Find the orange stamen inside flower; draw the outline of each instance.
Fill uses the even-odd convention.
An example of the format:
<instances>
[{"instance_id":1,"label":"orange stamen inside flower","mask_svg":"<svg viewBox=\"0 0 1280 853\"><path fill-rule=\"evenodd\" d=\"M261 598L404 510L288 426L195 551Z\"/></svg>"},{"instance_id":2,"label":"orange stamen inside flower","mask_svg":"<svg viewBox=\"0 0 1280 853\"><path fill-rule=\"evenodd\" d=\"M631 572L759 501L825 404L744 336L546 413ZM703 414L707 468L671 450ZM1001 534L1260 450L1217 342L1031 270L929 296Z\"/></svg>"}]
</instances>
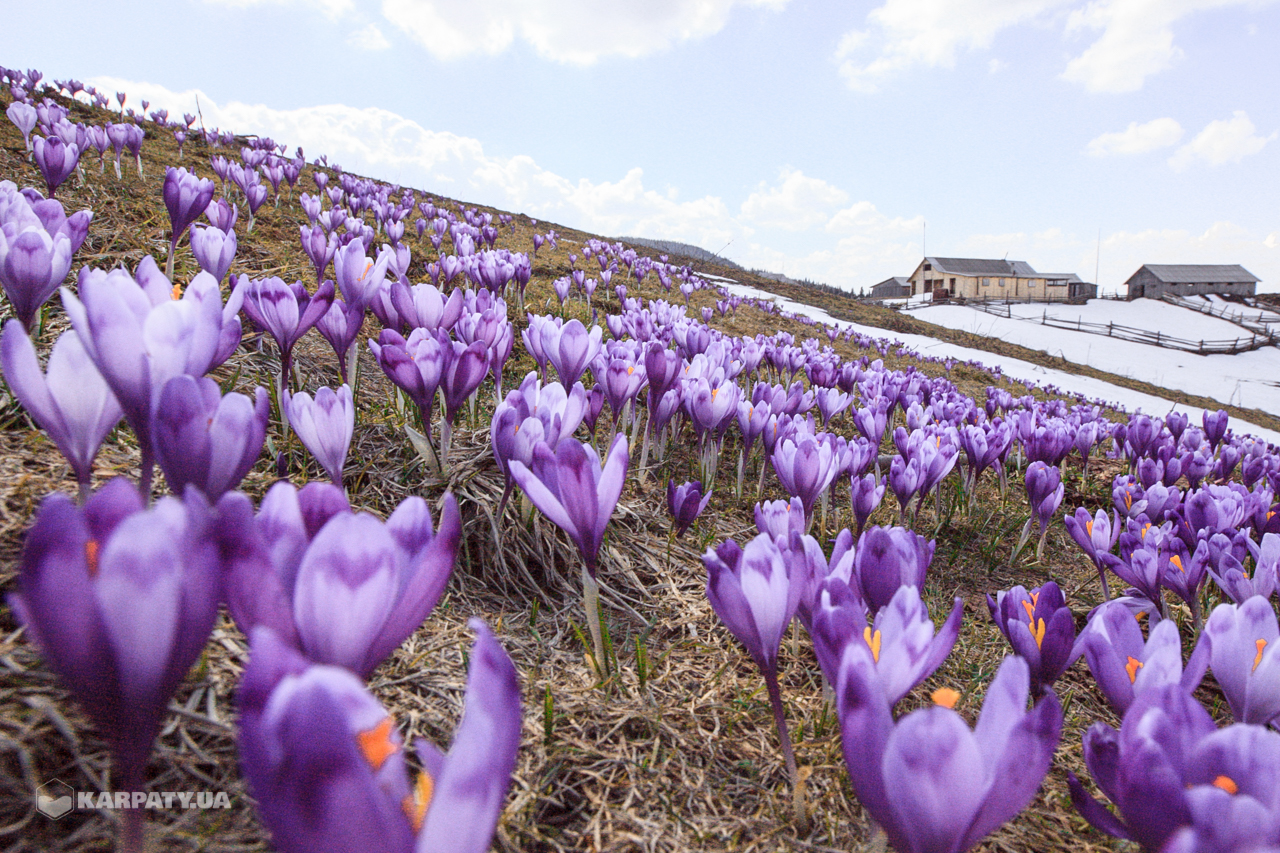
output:
<instances>
[{"instance_id":1,"label":"orange stamen inside flower","mask_svg":"<svg viewBox=\"0 0 1280 853\"><path fill-rule=\"evenodd\" d=\"M1046 632L1046 625L1045 620L1041 619L1034 622L1032 632L1038 648L1042 648L1042 642Z\"/></svg>"},{"instance_id":2,"label":"orange stamen inside flower","mask_svg":"<svg viewBox=\"0 0 1280 853\"><path fill-rule=\"evenodd\" d=\"M1136 681L1136 677L1138 670L1144 666L1143 662L1129 655L1125 669L1132 683Z\"/></svg>"},{"instance_id":3,"label":"orange stamen inside flower","mask_svg":"<svg viewBox=\"0 0 1280 853\"><path fill-rule=\"evenodd\" d=\"M1257 650L1251 672L1256 670L1261 661L1263 654L1263 652L1267 644L1267 639L1259 639L1255 641Z\"/></svg>"},{"instance_id":4,"label":"orange stamen inside flower","mask_svg":"<svg viewBox=\"0 0 1280 853\"><path fill-rule=\"evenodd\" d=\"M1212 785L1225 791L1231 795L1235 795L1239 790L1238 784L1233 781L1230 777L1223 775L1219 775L1213 780Z\"/></svg>"},{"instance_id":5,"label":"orange stamen inside flower","mask_svg":"<svg viewBox=\"0 0 1280 853\"><path fill-rule=\"evenodd\" d=\"M1034 619L1034 607L1033 602L1024 599L1021 603L1027 613L1029 621Z\"/></svg>"},{"instance_id":6,"label":"orange stamen inside flower","mask_svg":"<svg viewBox=\"0 0 1280 853\"><path fill-rule=\"evenodd\" d=\"M718 386L717 388L713 388L710 392L712 400L714 400L715 399L718 392Z\"/></svg>"},{"instance_id":7,"label":"orange stamen inside flower","mask_svg":"<svg viewBox=\"0 0 1280 853\"><path fill-rule=\"evenodd\" d=\"M89 539L85 545L85 553L88 573L90 578L96 578L99 570L98 558L99 552L99 543L95 540Z\"/></svg>"},{"instance_id":8,"label":"orange stamen inside flower","mask_svg":"<svg viewBox=\"0 0 1280 853\"><path fill-rule=\"evenodd\" d=\"M881 633L878 629L873 634L870 625L864 629L864 639L867 643L873 655L873 659L878 663L879 654L882 640Z\"/></svg>"},{"instance_id":9,"label":"orange stamen inside flower","mask_svg":"<svg viewBox=\"0 0 1280 853\"><path fill-rule=\"evenodd\" d=\"M175 283L172 288L171 293L171 299L175 300L179 300L182 295L182 290L180 285Z\"/></svg>"},{"instance_id":10,"label":"orange stamen inside flower","mask_svg":"<svg viewBox=\"0 0 1280 853\"><path fill-rule=\"evenodd\" d=\"M1185 570L1183 566L1179 555L1175 554L1170 557L1170 562L1176 566L1180 572L1185 573Z\"/></svg>"},{"instance_id":11,"label":"orange stamen inside flower","mask_svg":"<svg viewBox=\"0 0 1280 853\"><path fill-rule=\"evenodd\" d=\"M1092 537L1094 521L1090 520L1091 521L1086 522L1086 530L1088 536Z\"/></svg>"},{"instance_id":12,"label":"orange stamen inside flower","mask_svg":"<svg viewBox=\"0 0 1280 853\"><path fill-rule=\"evenodd\" d=\"M633 365L628 365L627 370L628 377L634 373L634 369L635 369Z\"/></svg>"},{"instance_id":13,"label":"orange stamen inside flower","mask_svg":"<svg viewBox=\"0 0 1280 853\"><path fill-rule=\"evenodd\" d=\"M374 264L372 260L366 259L365 267L359 276L358 280L363 281L370 270Z\"/></svg>"},{"instance_id":14,"label":"orange stamen inside flower","mask_svg":"<svg viewBox=\"0 0 1280 853\"><path fill-rule=\"evenodd\" d=\"M932 692L931 699L936 704L953 710L960 697L960 693L953 688L943 687Z\"/></svg>"},{"instance_id":15,"label":"orange stamen inside flower","mask_svg":"<svg viewBox=\"0 0 1280 853\"><path fill-rule=\"evenodd\" d=\"M393 729L392 717L387 716L376 726L369 730L357 733L357 742L362 754L375 771L381 768L386 759L397 751L398 747L391 741L390 736Z\"/></svg>"},{"instance_id":16,"label":"orange stamen inside flower","mask_svg":"<svg viewBox=\"0 0 1280 853\"><path fill-rule=\"evenodd\" d=\"M402 808L409 819L415 834L420 831L434 792L434 782L432 778L425 770L418 774L412 793L402 800Z\"/></svg>"}]
</instances>

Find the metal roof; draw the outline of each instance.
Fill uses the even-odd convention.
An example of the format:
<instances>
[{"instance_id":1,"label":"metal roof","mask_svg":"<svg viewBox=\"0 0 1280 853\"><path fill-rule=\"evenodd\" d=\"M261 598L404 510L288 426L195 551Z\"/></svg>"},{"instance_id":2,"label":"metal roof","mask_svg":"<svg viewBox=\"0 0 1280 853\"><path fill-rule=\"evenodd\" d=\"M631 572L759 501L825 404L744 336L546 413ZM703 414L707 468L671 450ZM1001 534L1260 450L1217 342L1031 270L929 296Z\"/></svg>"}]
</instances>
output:
<instances>
[{"instance_id":1,"label":"metal roof","mask_svg":"<svg viewBox=\"0 0 1280 853\"><path fill-rule=\"evenodd\" d=\"M1131 276L1130 280L1145 268L1160 281L1167 283L1229 283L1250 282L1255 283L1260 280L1238 264L1224 265L1203 265L1187 264L1165 265L1146 264Z\"/></svg>"},{"instance_id":2,"label":"metal roof","mask_svg":"<svg viewBox=\"0 0 1280 853\"><path fill-rule=\"evenodd\" d=\"M924 260L931 264L934 271L972 276L993 276L1040 277L1027 262L996 259L979 259L928 257Z\"/></svg>"}]
</instances>

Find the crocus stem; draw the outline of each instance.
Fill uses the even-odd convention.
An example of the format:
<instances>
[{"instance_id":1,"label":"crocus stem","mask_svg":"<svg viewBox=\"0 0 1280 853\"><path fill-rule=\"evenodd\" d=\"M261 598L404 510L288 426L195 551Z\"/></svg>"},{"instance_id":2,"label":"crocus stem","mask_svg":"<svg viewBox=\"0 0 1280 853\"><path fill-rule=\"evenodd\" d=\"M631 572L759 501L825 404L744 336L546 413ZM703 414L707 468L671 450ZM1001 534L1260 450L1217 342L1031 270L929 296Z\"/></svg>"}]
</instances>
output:
<instances>
[{"instance_id":1,"label":"crocus stem","mask_svg":"<svg viewBox=\"0 0 1280 853\"><path fill-rule=\"evenodd\" d=\"M151 498L154 463L154 453L149 442L140 442L141 457L140 470L139 490L144 501L149 506Z\"/></svg>"},{"instance_id":2,"label":"crocus stem","mask_svg":"<svg viewBox=\"0 0 1280 853\"><path fill-rule=\"evenodd\" d=\"M79 482L79 502L82 507L91 495L91 485L89 475L86 474L85 478Z\"/></svg>"},{"instance_id":3,"label":"crocus stem","mask_svg":"<svg viewBox=\"0 0 1280 853\"><path fill-rule=\"evenodd\" d=\"M599 614L599 584L584 563L582 570L583 588L583 601L594 650L595 663L598 673L603 677L607 669L607 662L604 655L602 635Z\"/></svg>"},{"instance_id":4,"label":"crocus stem","mask_svg":"<svg viewBox=\"0 0 1280 853\"><path fill-rule=\"evenodd\" d=\"M775 720L779 733L780 742L793 792L799 787L799 774L786 721L776 672L770 671L765 671L764 676Z\"/></svg>"},{"instance_id":5,"label":"crocus stem","mask_svg":"<svg viewBox=\"0 0 1280 853\"><path fill-rule=\"evenodd\" d=\"M122 853L143 853L144 847L144 827L143 823L145 811L141 809L130 808L122 810L118 842L118 850Z\"/></svg>"},{"instance_id":6,"label":"crocus stem","mask_svg":"<svg viewBox=\"0 0 1280 853\"><path fill-rule=\"evenodd\" d=\"M166 278L172 281L173 274L174 258L178 234L175 234L170 244L167 257L165 269L165 274Z\"/></svg>"}]
</instances>

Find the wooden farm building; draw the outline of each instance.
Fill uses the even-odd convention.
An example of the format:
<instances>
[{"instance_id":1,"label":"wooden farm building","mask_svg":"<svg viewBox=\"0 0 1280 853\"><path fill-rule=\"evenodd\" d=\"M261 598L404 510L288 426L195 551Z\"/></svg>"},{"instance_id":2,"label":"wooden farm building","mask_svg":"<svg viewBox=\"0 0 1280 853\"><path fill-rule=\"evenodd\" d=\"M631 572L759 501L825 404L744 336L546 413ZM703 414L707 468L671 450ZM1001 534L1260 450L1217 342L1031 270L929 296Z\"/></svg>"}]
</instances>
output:
<instances>
[{"instance_id":1,"label":"wooden farm building","mask_svg":"<svg viewBox=\"0 0 1280 853\"><path fill-rule=\"evenodd\" d=\"M1189 264L1163 265L1145 264L1127 280L1127 295L1130 300L1143 297L1157 299L1164 295L1187 296L1213 294L1232 296L1254 296L1259 279L1239 265L1195 265Z\"/></svg>"},{"instance_id":2,"label":"wooden farm building","mask_svg":"<svg viewBox=\"0 0 1280 853\"><path fill-rule=\"evenodd\" d=\"M1096 297L1097 285L1083 282L1073 273L1039 273L1025 262L999 259L982 259L925 257L909 279L910 295L933 293L935 298L962 297L972 299L1047 301L1081 300Z\"/></svg>"},{"instance_id":3,"label":"wooden farm building","mask_svg":"<svg viewBox=\"0 0 1280 853\"><path fill-rule=\"evenodd\" d=\"M871 287L870 297L874 299L903 298L911 295L911 284L907 278L900 276L894 276Z\"/></svg>"}]
</instances>

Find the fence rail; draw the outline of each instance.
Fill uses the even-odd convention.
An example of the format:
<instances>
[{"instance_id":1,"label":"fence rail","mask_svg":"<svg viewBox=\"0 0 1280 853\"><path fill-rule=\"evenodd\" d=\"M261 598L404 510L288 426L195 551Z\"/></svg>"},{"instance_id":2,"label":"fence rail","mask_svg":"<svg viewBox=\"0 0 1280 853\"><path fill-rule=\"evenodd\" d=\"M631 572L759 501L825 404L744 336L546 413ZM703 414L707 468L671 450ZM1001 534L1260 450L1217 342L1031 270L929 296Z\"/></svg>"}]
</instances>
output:
<instances>
[{"instance_id":1,"label":"fence rail","mask_svg":"<svg viewBox=\"0 0 1280 853\"><path fill-rule=\"evenodd\" d=\"M1233 340L1193 341L1171 336L1158 331L1154 332L1113 323L1088 323L1078 318L1074 321L1048 316L1046 311L1041 320L1041 325L1107 336L1122 340L1204 355L1211 354L1236 354L1252 351L1267 346L1277 345L1278 337L1275 333L1258 334L1252 333L1247 338L1239 337Z\"/></svg>"},{"instance_id":2,"label":"fence rail","mask_svg":"<svg viewBox=\"0 0 1280 853\"><path fill-rule=\"evenodd\" d=\"M1246 318L1242 312L1228 310L1226 306L1216 308L1208 302L1190 300L1175 294L1162 294L1161 299L1171 304L1225 320L1256 334L1271 336L1275 332L1269 327L1270 323L1280 324L1280 314L1262 309L1253 309L1259 312L1258 319ZM1270 320L1263 320L1264 314L1269 314L1276 319Z\"/></svg>"}]
</instances>

